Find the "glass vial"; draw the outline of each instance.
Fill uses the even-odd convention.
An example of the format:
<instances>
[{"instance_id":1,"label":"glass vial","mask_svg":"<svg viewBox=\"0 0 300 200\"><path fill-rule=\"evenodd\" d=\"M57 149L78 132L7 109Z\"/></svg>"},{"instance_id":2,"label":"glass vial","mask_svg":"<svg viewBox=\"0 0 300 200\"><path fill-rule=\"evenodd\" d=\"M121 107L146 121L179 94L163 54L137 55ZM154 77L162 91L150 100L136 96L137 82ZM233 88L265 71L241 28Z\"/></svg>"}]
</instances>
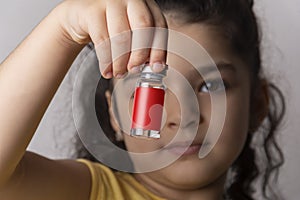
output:
<instances>
[{"instance_id":1,"label":"glass vial","mask_svg":"<svg viewBox=\"0 0 300 200\"><path fill-rule=\"evenodd\" d=\"M145 64L140 77L136 84L132 113L131 136L151 138L160 138L160 133L162 118L164 102L165 93L166 87L162 79L166 76L167 70L167 66L159 73L153 72L151 68L148 64Z\"/></svg>"}]
</instances>

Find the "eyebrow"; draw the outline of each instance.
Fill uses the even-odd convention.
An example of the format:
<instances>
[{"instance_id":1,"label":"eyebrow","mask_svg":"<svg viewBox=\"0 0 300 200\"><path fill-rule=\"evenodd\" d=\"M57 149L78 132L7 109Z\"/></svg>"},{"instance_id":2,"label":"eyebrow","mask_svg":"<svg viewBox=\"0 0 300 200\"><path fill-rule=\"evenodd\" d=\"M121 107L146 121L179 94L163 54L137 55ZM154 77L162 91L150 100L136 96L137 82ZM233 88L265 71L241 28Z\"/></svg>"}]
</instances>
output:
<instances>
[{"instance_id":1,"label":"eyebrow","mask_svg":"<svg viewBox=\"0 0 300 200\"><path fill-rule=\"evenodd\" d=\"M199 67L196 70L201 74L199 75L204 76L211 73L219 72L224 70L228 70L233 72L236 73L236 67L232 64L231 63L219 62L214 65ZM123 79L123 84L124 84L131 80L139 78L139 74L131 74L130 76Z\"/></svg>"},{"instance_id":2,"label":"eyebrow","mask_svg":"<svg viewBox=\"0 0 300 200\"><path fill-rule=\"evenodd\" d=\"M219 71L228 70L234 72L235 74L237 70L235 66L232 64L231 63L219 62L220 63L216 63L216 65L210 66L199 67L198 70L199 71L201 75L207 75L207 74Z\"/></svg>"}]
</instances>

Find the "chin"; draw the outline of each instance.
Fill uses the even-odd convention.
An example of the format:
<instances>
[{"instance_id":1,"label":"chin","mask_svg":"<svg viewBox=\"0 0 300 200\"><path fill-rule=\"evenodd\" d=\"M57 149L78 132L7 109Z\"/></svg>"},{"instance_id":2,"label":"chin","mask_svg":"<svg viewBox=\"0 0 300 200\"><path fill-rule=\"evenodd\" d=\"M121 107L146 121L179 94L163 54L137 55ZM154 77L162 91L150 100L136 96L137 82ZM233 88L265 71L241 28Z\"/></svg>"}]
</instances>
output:
<instances>
[{"instance_id":1,"label":"chin","mask_svg":"<svg viewBox=\"0 0 300 200\"><path fill-rule=\"evenodd\" d=\"M181 189L196 189L207 186L217 180L225 172L221 173L220 168L215 167L204 160L200 160L197 155L186 157L182 157L175 162L171 165L161 170L164 175L176 188Z\"/></svg>"}]
</instances>

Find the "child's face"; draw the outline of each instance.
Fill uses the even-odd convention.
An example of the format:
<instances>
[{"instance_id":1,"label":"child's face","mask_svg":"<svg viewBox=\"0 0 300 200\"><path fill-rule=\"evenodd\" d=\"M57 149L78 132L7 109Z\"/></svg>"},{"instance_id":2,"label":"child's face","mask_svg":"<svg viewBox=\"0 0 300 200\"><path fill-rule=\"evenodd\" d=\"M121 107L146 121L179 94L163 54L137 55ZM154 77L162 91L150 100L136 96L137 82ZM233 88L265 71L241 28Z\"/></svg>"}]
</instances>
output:
<instances>
[{"instance_id":1,"label":"child's face","mask_svg":"<svg viewBox=\"0 0 300 200\"><path fill-rule=\"evenodd\" d=\"M227 67L220 67L219 71L226 87L226 117L220 138L210 153L204 159L199 159L198 155L198 151L188 153L183 155L172 164L162 169L152 172L142 174L153 181L177 188L198 188L213 182L224 175L227 170L240 153L244 145L248 130L250 98L250 73L246 66L231 51L228 45L217 31L212 27L201 24L193 24L182 26L177 26L169 20L169 28L187 35L195 40L203 46L213 59L217 66L228 64ZM168 144L176 134L181 125L181 112L178 100L172 92L168 90L166 93L165 105L166 117L164 126L161 132L161 138L155 141L151 140L139 139L124 134L124 138L127 149L131 152L138 152L142 153L149 152L162 148ZM211 101L210 96L203 84L203 79L189 63L183 59L173 54L169 54L167 62L169 66L175 69L183 75L188 80L196 95L198 100L198 104L201 114L196 136L193 142L197 145L203 142L207 130L210 124L211 110ZM213 73L207 75L208 80L213 79L215 75ZM182 129L184 134L189 134L187 129ZM129 108L131 111L132 103L131 101ZM123 105L128 105L128 102L124 102ZM188 96L183 98L189 98Z\"/></svg>"}]
</instances>

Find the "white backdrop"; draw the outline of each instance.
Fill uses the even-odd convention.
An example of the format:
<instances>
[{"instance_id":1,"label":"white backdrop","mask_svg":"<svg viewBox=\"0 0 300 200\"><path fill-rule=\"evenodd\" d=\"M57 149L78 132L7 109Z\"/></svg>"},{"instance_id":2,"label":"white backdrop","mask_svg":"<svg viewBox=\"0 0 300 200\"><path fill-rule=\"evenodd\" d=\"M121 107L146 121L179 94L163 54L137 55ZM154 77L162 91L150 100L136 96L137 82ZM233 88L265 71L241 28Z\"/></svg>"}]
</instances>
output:
<instances>
[{"instance_id":1,"label":"white backdrop","mask_svg":"<svg viewBox=\"0 0 300 200\"><path fill-rule=\"evenodd\" d=\"M282 131L280 146L281 144L286 158L286 162L280 176L280 185L287 200L299 200L300 196L300 173L297 172L300 164L300 156L298 148L300 143L300 134L298 130L300 120L300 110L297 102L300 102L300 78L298 77L300 73L300 39L299 35L300 31L300 0L275 1L273 0L257 0L256 10L260 19L264 34L263 42L264 52L264 63L268 68L268 74L275 83L279 84L284 93L287 103L287 116ZM74 77L71 72L65 80L46 113L29 148L31 150L52 158L63 158L71 155L72 151L65 144L73 140L73 136L76 132L72 119L71 106L71 90ZM12 51L43 17L56 5L61 1L58 0L12 0L1 2L0 13L0 63ZM63 121L68 123L59 123Z\"/></svg>"}]
</instances>

